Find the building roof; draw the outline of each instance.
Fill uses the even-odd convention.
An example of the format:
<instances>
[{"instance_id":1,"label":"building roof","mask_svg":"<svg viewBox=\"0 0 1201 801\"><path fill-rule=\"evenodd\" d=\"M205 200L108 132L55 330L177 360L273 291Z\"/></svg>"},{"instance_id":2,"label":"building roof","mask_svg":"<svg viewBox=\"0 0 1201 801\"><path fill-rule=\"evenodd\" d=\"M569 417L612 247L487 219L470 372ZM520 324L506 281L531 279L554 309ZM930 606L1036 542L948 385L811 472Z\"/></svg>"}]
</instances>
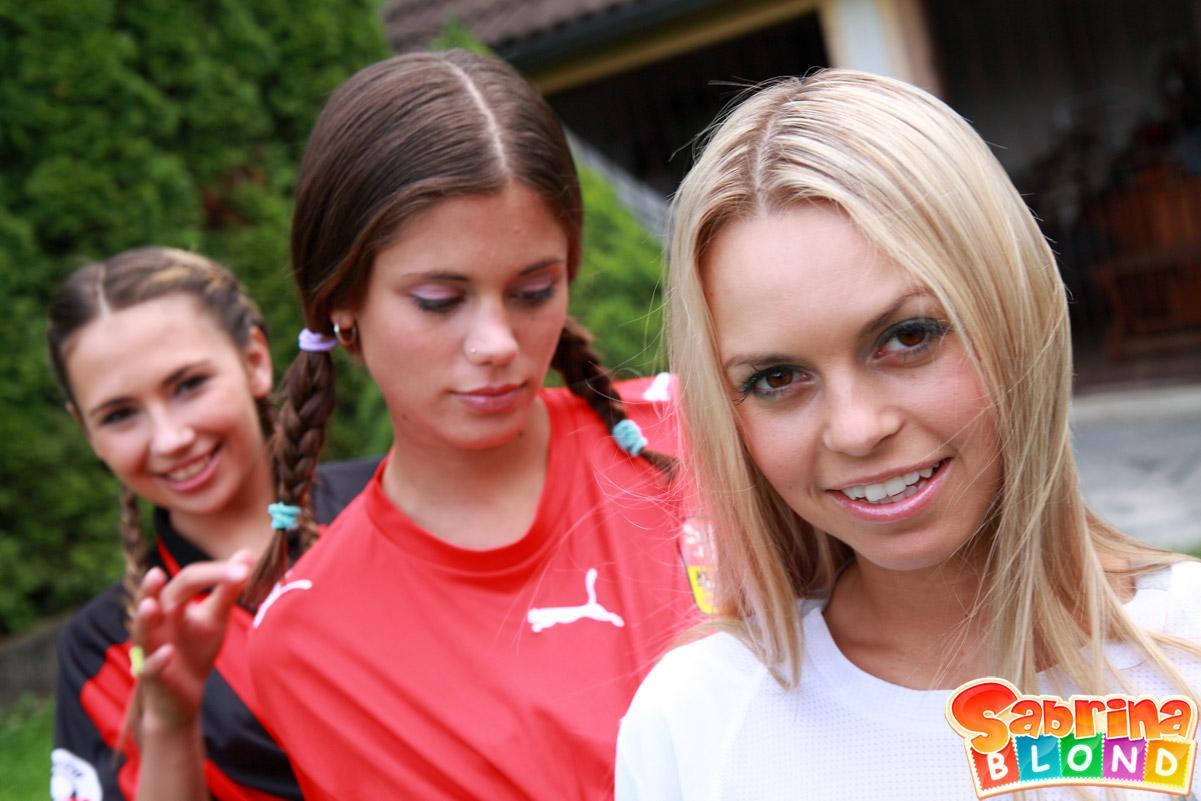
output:
<instances>
[{"instance_id":1,"label":"building roof","mask_svg":"<svg viewBox=\"0 0 1201 801\"><path fill-rule=\"evenodd\" d=\"M515 41L530 38L585 17L602 14L618 6L635 3L641 0L395 0L385 9L384 18L389 39L396 50L401 52L424 47L444 26L450 19L456 19L492 48L498 50Z\"/></svg>"},{"instance_id":2,"label":"building roof","mask_svg":"<svg viewBox=\"0 0 1201 801\"><path fill-rule=\"evenodd\" d=\"M553 58L581 47L602 42L643 26L660 22L722 0L391 0L383 14L387 35L394 51L401 52L425 48L450 20L456 20L504 58L519 67Z\"/></svg>"}]
</instances>

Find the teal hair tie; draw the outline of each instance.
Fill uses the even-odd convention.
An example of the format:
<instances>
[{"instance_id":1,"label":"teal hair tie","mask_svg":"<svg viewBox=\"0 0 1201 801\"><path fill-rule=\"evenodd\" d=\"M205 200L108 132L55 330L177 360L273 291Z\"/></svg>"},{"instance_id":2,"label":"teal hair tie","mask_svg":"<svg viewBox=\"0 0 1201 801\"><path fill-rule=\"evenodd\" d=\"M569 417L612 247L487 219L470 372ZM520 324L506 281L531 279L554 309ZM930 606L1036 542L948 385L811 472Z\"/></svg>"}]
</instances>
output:
<instances>
[{"instance_id":1,"label":"teal hair tie","mask_svg":"<svg viewBox=\"0 0 1201 801\"><path fill-rule=\"evenodd\" d=\"M632 420L627 418L622 420L612 428L611 434L621 449L632 457L638 457L645 448L649 442L643 435L638 425Z\"/></svg>"},{"instance_id":2,"label":"teal hair tie","mask_svg":"<svg viewBox=\"0 0 1201 801\"><path fill-rule=\"evenodd\" d=\"M273 530L289 530L296 527L298 518L301 510L299 506L281 503L273 503L269 505L267 510L270 516Z\"/></svg>"}]
</instances>

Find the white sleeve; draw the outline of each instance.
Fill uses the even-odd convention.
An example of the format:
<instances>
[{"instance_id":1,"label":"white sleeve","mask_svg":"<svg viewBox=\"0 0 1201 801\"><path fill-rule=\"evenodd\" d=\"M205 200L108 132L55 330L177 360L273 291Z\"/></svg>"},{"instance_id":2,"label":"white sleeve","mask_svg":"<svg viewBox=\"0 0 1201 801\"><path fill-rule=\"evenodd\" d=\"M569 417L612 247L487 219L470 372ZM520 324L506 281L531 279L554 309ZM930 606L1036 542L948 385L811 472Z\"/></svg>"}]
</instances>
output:
<instances>
[{"instance_id":1,"label":"white sleeve","mask_svg":"<svg viewBox=\"0 0 1201 801\"><path fill-rule=\"evenodd\" d=\"M1201 562L1190 560L1176 563L1172 566L1169 593L1171 602L1165 628L1166 632L1201 644Z\"/></svg>"},{"instance_id":2,"label":"white sleeve","mask_svg":"<svg viewBox=\"0 0 1201 801\"><path fill-rule=\"evenodd\" d=\"M714 634L672 650L650 671L635 695L618 731L615 777L616 801L713 801L722 797L724 782L728 780L725 751L729 742L742 736L741 720L769 675L739 641L727 634Z\"/></svg>"},{"instance_id":3,"label":"white sleeve","mask_svg":"<svg viewBox=\"0 0 1201 801\"><path fill-rule=\"evenodd\" d=\"M675 746L667 720L656 702L652 685L644 684L635 697L628 712L622 720L618 735L615 783L615 801L683 801L679 767Z\"/></svg>"}]
</instances>

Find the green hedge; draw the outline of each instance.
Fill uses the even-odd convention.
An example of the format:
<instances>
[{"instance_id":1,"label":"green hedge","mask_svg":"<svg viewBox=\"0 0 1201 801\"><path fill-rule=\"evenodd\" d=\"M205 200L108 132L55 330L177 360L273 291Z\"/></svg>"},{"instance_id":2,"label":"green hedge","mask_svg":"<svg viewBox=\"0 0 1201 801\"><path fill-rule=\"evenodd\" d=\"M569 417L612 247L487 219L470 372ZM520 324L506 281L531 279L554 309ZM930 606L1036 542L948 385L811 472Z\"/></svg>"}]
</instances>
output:
<instances>
[{"instance_id":1,"label":"green hedge","mask_svg":"<svg viewBox=\"0 0 1201 801\"><path fill-rule=\"evenodd\" d=\"M149 242L203 251L237 270L261 304L275 333L274 353L281 370L293 353L298 314L287 266L288 232L296 167L313 119L329 92L357 68L388 55L375 0L220 0L188 2L177 0L0 0L0 290L9 313L0 330L0 407L0 553L0 635L21 629L37 617L77 604L120 573L115 537L117 485L97 463L62 407L44 355L45 306L60 278L87 261ZM349 426L339 425L332 438L335 451L355 452L382 447ZM358 386L342 393L352 408L338 418L352 419Z\"/></svg>"},{"instance_id":2,"label":"green hedge","mask_svg":"<svg viewBox=\"0 0 1201 801\"><path fill-rule=\"evenodd\" d=\"M291 195L306 136L327 94L357 68L388 55L375 0L69 0L0 0L0 292L8 312L0 331L0 443L0 636L20 630L39 617L77 605L118 575L116 484L93 456L64 410L44 356L45 306L54 287L69 271L92 259L146 243L181 246L210 255L239 272L268 317L278 372L291 360L300 319L287 266ZM621 373L643 373L656 368L657 313L658 243L638 226L599 177L584 171L587 218L583 267L574 291L573 310L598 336L598 346ZM380 395L363 370L349 367L340 355L339 402L326 454L340 456L383 452L389 443L389 426Z\"/></svg>"}]
</instances>

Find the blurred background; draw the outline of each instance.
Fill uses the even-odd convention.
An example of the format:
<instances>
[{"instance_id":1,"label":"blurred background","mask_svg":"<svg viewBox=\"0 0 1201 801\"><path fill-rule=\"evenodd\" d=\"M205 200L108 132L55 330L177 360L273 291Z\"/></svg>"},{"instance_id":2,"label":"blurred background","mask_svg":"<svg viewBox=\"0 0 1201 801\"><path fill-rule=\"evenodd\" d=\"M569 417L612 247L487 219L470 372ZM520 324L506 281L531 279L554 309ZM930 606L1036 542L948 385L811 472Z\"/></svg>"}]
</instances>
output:
<instances>
[{"instance_id":1,"label":"blurred background","mask_svg":"<svg viewBox=\"0 0 1201 801\"><path fill-rule=\"evenodd\" d=\"M695 138L748 84L824 66L847 66L891 75L931 90L967 117L989 143L1043 224L1071 292L1077 363L1075 432L1087 494L1102 514L1150 541L1195 552L1201 544L1201 4L1191 0L597 0L0 0L0 294L7 312L0 333L0 508L0 776L29 775L44 788L49 714L40 698L52 680L52 631L64 614L118 576L116 485L86 448L52 383L44 350L44 306L57 281L81 263L146 243L176 245L210 254L240 274L270 319L278 374L290 363L300 322L288 270L288 230L296 168L309 129L327 94L356 69L395 52L450 45L485 46L512 63L542 90L572 134L586 195L585 261L572 303L620 375L643 374L663 367L658 351L660 242L670 194L691 163ZM328 457L380 454L388 445L383 405L366 378L344 362Z\"/></svg>"}]
</instances>

